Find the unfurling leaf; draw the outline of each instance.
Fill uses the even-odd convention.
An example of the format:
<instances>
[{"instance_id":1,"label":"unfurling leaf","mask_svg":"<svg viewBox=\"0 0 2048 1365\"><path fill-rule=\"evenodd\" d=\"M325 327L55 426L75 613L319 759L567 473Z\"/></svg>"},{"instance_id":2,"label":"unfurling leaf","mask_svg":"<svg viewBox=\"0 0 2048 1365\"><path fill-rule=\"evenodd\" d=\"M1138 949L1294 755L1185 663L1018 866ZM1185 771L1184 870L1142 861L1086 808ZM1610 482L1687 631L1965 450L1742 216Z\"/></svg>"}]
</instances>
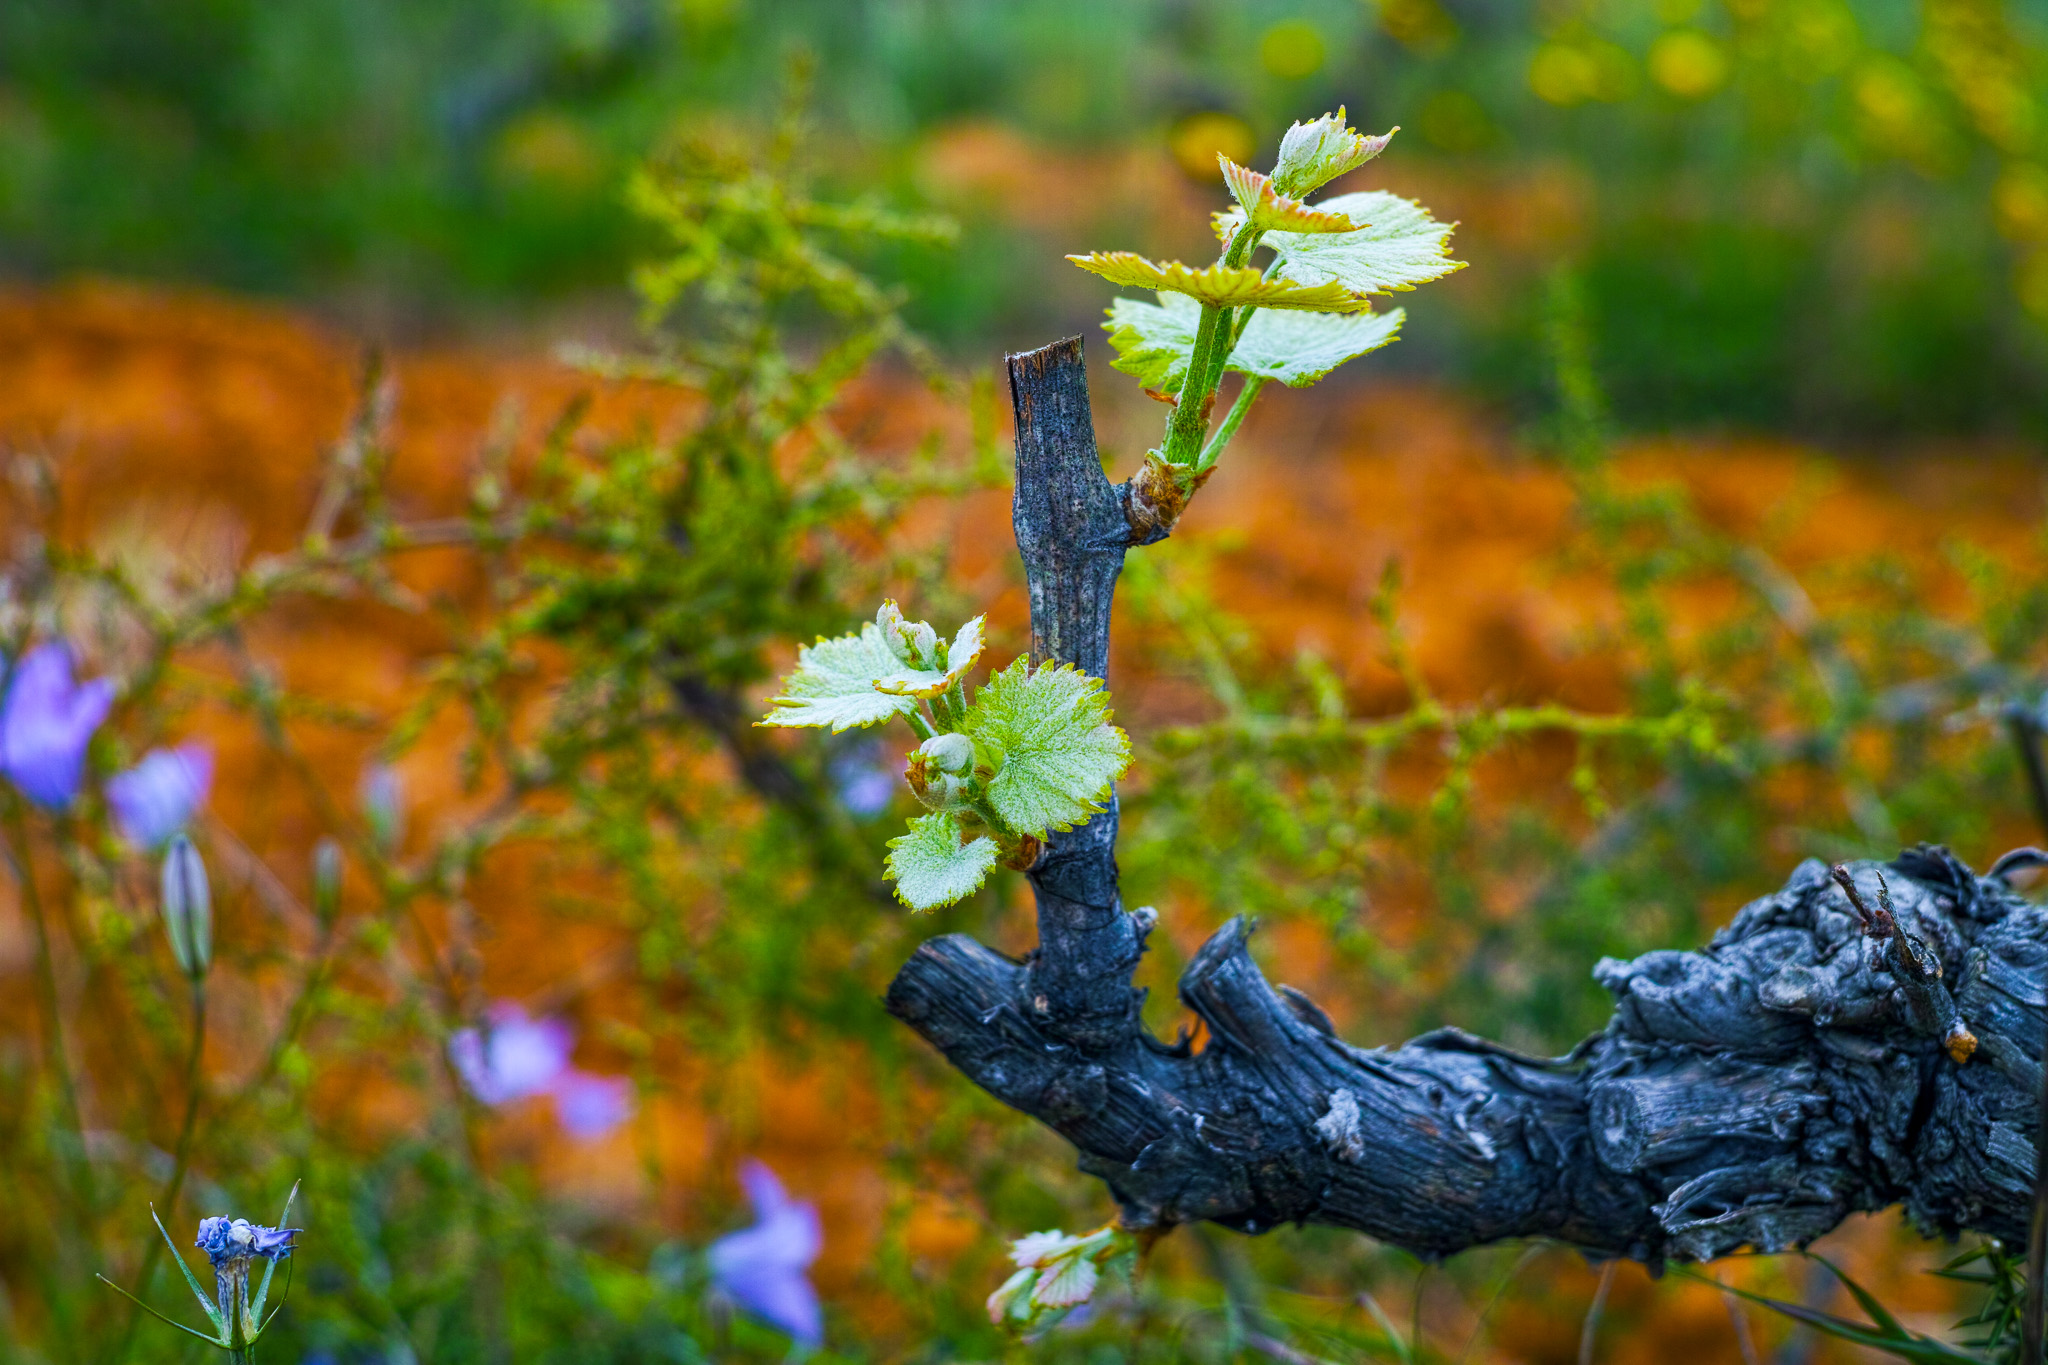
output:
<instances>
[{"instance_id":1,"label":"unfurling leaf","mask_svg":"<svg viewBox=\"0 0 2048 1365\"><path fill-rule=\"evenodd\" d=\"M1306 123L1295 122L1283 136L1278 159L1271 178L1278 193L1298 199L1379 154L1388 145L1395 130L1376 136L1360 134L1349 127L1344 109L1340 106L1337 111Z\"/></svg>"},{"instance_id":2,"label":"unfurling leaf","mask_svg":"<svg viewBox=\"0 0 2048 1365\"><path fill-rule=\"evenodd\" d=\"M932 814L913 819L906 834L890 840L885 872L895 883L898 897L913 910L928 911L949 905L969 895L981 885L1000 854L996 843L986 836L963 841L961 826L951 814Z\"/></svg>"},{"instance_id":3,"label":"unfurling leaf","mask_svg":"<svg viewBox=\"0 0 2048 1365\"><path fill-rule=\"evenodd\" d=\"M944 643L927 623L905 621L894 602L886 602L873 622L864 625L858 634L821 640L800 650L798 664L770 713L758 724L774 727L829 727L835 732L917 713L917 699L935 697L962 680L978 660L984 648L983 617L976 617L961 628L950 644Z\"/></svg>"},{"instance_id":4,"label":"unfurling leaf","mask_svg":"<svg viewBox=\"0 0 2048 1365\"><path fill-rule=\"evenodd\" d=\"M1345 232L1364 226L1342 214L1311 207L1277 191L1270 178L1218 155L1225 183L1244 214L1248 215L1253 226L1259 230L1282 229L1299 232Z\"/></svg>"},{"instance_id":5,"label":"unfurling leaf","mask_svg":"<svg viewBox=\"0 0 2048 1365\"><path fill-rule=\"evenodd\" d=\"M851 727L873 725L899 714L910 715L917 711L917 701L909 696L884 694L876 690L877 681L902 674L906 668L878 626L869 622L855 635L820 640L799 650L798 664L770 713L758 724L773 727L829 727L836 733Z\"/></svg>"},{"instance_id":6,"label":"unfurling leaf","mask_svg":"<svg viewBox=\"0 0 2048 1365\"><path fill-rule=\"evenodd\" d=\"M961 628L949 645L938 646L936 662L943 662L944 668L912 668L877 680L874 685L877 691L893 695L921 698L935 697L961 681L972 669L985 648L984 616L977 616Z\"/></svg>"},{"instance_id":7,"label":"unfurling leaf","mask_svg":"<svg viewBox=\"0 0 2048 1365\"><path fill-rule=\"evenodd\" d=\"M1405 315L1397 309L1383 314L1361 313L1341 316L1262 310L1254 314L1228 360L1226 368L1300 387L1315 382L1346 361L1395 341ZM1192 351L1199 319L1199 305L1185 296L1161 292L1157 305L1129 299L1115 300L1104 324L1117 355L1113 366L1138 378L1149 387L1172 390L1180 386Z\"/></svg>"},{"instance_id":8,"label":"unfurling leaf","mask_svg":"<svg viewBox=\"0 0 2048 1365\"><path fill-rule=\"evenodd\" d=\"M1033 1233L1012 1242L1010 1257L1017 1269L987 1301L991 1321L1014 1330L1029 1331L1058 1320L1093 1297L1105 1270L1127 1278L1134 1272L1138 1244L1132 1234L1113 1223L1078 1236L1051 1231Z\"/></svg>"},{"instance_id":9,"label":"unfurling leaf","mask_svg":"<svg viewBox=\"0 0 2048 1365\"><path fill-rule=\"evenodd\" d=\"M1463 268L1465 263L1451 259L1445 250L1453 225L1437 221L1420 204L1383 191L1368 191L1339 196L1314 206L1321 211L1339 213L1368 226L1346 233L1272 231L1260 241L1275 252L1280 276L1305 287L1337 286L1357 296L1409 289ZM1226 241L1244 221L1241 209L1216 215L1216 231Z\"/></svg>"},{"instance_id":10,"label":"unfurling leaf","mask_svg":"<svg viewBox=\"0 0 2048 1365\"><path fill-rule=\"evenodd\" d=\"M1335 312L1360 311L1371 307L1368 299L1339 285L1304 286L1289 280L1266 278L1259 269L1215 264L1198 270L1178 261L1160 264L1128 251L1067 256L1069 260L1115 284L1187 294L1203 303L1223 307L1249 306Z\"/></svg>"},{"instance_id":11,"label":"unfurling leaf","mask_svg":"<svg viewBox=\"0 0 2048 1365\"><path fill-rule=\"evenodd\" d=\"M1102 809L1111 784L1129 766L1129 738L1110 722L1110 710L1099 680L1069 665L1032 667L1022 657L992 677L978 693L962 727L983 753L1001 757L985 792L991 806L1011 832L1042 837L1047 831L1070 829Z\"/></svg>"}]
</instances>

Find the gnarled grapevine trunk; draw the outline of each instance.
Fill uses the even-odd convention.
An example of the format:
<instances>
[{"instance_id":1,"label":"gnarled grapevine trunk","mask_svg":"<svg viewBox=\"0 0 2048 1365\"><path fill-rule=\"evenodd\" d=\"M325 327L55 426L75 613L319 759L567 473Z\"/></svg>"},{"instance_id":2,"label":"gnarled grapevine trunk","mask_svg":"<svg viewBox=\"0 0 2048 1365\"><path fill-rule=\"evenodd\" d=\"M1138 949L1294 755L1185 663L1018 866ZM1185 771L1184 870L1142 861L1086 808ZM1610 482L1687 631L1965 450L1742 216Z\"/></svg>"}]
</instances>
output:
<instances>
[{"instance_id":1,"label":"gnarled grapevine trunk","mask_svg":"<svg viewBox=\"0 0 2048 1365\"><path fill-rule=\"evenodd\" d=\"M1925 1230L2023 1238L2031 1199L2048 956L2048 916L1936 847L1911 850L1883 867L1900 933L1925 948L1918 976L1899 968L1821 863L1802 863L1781 891L1750 904L1705 949L1600 962L1594 972L1617 1000L1609 1026L1560 1060L1530 1058L1450 1028L1390 1050L1350 1047L1306 996L1267 984L1247 951L1248 923L1232 920L1189 963L1179 993L1210 1032L1202 1052L1167 1046L1143 1030L1130 980L1151 921L1121 907L1114 858L1115 806L1083 828L1054 837L1034 870L1041 946L1021 963L956 934L926 942L891 984L887 1006L989 1093L1058 1130L1080 1150L1082 1168L1106 1180L1134 1228L1205 1219L1253 1233L1290 1220L1348 1227L1427 1256L1506 1238L1545 1235L1609 1257L1707 1259L1746 1245L1778 1250L1822 1235L1849 1213L1902 1203ZM1009 361L1017 418L1016 530L1031 589L1034 653L1105 674L1113 587L1127 548L1153 528L1101 474L1090 423L1078 338ZM1866 901L1875 898L1879 868L1850 867ZM1958 1014L1976 1050L1950 1034Z\"/></svg>"}]
</instances>

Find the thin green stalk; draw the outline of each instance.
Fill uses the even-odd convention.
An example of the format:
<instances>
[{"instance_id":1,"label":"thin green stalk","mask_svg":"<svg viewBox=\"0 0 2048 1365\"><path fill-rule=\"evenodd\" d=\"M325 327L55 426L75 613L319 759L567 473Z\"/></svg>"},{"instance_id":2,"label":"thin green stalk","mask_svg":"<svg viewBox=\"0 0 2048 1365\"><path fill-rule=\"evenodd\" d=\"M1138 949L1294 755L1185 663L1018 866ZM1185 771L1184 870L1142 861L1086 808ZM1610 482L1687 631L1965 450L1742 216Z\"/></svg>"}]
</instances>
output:
<instances>
[{"instance_id":1,"label":"thin green stalk","mask_svg":"<svg viewBox=\"0 0 2048 1365\"><path fill-rule=\"evenodd\" d=\"M176 1206L189 1169L191 1144L196 1126L201 1096L201 1067L207 1015L207 999L203 977L191 981L192 1005L191 1039L185 1066L186 1105L173 1153L173 1171L156 1206L175 1222ZM113 1365L120 1365L130 1352L140 1318L140 1299L131 1310L120 1342L110 1358ZM138 1294L147 1295L161 1254L162 1242L149 1242L137 1281Z\"/></svg>"},{"instance_id":2,"label":"thin green stalk","mask_svg":"<svg viewBox=\"0 0 2048 1365\"><path fill-rule=\"evenodd\" d=\"M21 798L11 794L7 803L7 820L16 876L35 935L37 947L37 982L48 1024L45 1041L53 1074L57 1080L66 1119L78 1145L72 1165L76 1197L85 1214L88 1233L93 1233L97 1225L97 1197L87 1157L82 1112L63 1037L62 1012L47 921L34 874Z\"/></svg>"},{"instance_id":3,"label":"thin green stalk","mask_svg":"<svg viewBox=\"0 0 2048 1365\"><path fill-rule=\"evenodd\" d=\"M1195 466L1195 473L1199 475L1213 466L1230 441L1262 389L1269 382L1264 376L1247 376L1236 398L1220 426L1204 448Z\"/></svg>"}]
</instances>

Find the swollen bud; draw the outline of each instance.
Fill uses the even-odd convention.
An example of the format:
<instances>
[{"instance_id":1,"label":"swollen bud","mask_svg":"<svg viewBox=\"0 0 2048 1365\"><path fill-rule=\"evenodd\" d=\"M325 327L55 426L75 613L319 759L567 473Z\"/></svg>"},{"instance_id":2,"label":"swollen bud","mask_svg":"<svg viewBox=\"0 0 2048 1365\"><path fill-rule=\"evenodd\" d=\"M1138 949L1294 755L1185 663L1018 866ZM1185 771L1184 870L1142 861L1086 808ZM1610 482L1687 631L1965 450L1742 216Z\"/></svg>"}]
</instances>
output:
<instances>
[{"instance_id":1,"label":"swollen bud","mask_svg":"<svg viewBox=\"0 0 2048 1365\"><path fill-rule=\"evenodd\" d=\"M373 763L364 769L359 790L363 814L373 840L379 849L388 854L396 850L403 837L404 813L403 789L397 771L387 764Z\"/></svg>"},{"instance_id":2,"label":"swollen bud","mask_svg":"<svg viewBox=\"0 0 2048 1365\"><path fill-rule=\"evenodd\" d=\"M313 909L316 917L323 926L332 923L338 911L343 868L343 855L339 844L330 837L322 837L314 849L312 889Z\"/></svg>"},{"instance_id":3,"label":"swollen bud","mask_svg":"<svg viewBox=\"0 0 2048 1365\"><path fill-rule=\"evenodd\" d=\"M199 855L187 837L181 834L174 837L164 857L161 876L161 896L162 912L174 957L182 971L195 982L204 977L211 963L212 933L210 893L206 873Z\"/></svg>"},{"instance_id":4,"label":"swollen bud","mask_svg":"<svg viewBox=\"0 0 2048 1365\"><path fill-rule=\"evenodd\" d=\"M974 762L974 744L967 736L955 732L935 736L923 742L919 750L935 768L942 772L958 775L970 772Z\"/></svg>"},{"instance_id":5,"label":"swollen bud","mask_svg":"<svg viewBox=\"0 0 2048 1365\"><path fill-rule=\"evenodd\" d=\"M1295 122L1283 137L1277 164L1270 178L1276 191L1291 198L1301 198L1330 180L1348 172L1385 150L1393 133L1375 136L1362 135L1349 127L1343 108L1306 123Z\"/></svg>"}]
</instances>

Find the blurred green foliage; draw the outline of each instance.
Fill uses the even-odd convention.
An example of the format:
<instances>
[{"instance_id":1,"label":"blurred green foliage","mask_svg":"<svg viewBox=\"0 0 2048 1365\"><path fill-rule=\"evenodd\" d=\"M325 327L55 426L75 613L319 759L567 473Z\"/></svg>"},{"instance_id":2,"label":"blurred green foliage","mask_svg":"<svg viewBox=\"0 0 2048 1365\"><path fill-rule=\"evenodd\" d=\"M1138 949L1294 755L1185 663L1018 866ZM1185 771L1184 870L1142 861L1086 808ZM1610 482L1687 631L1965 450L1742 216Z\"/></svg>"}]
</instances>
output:
<instances>
[{"instance_id":1,"label":"blurred green foliage","mask_svg":"<svg viewBox=\"0 0 2048 1365\"><path fill-rule=\"evenodd\" d=\"M647 239L620 192L633 158L677 117L738 116L757 105L791 48L819 53L822 126L836 172L908 204L933 192L918 155L931 132L962 120L1000 120L1057 157L1103 148L1169 148L1205 176L1211 152L1265 146L1302 110L1346 103L1360 126L1404 125L1395 153L1460 185L1471 210L1464 240L1483 274L1459 311L1421 319L1395 363L1465 376L1532 412L1542 405L1542 277L1560 259L1580 263L1618 416L1633 423L1784 425L1867 433L2042 425L2048 382L2048 8L2038 0L1055 0L318 0L157 5L134 0L19 0L0 13L0 251L19 277L95 269L342 300L383 322L521 310L610 284ZM1058 262L1031 228L983 217L958 255L896 255L918 285L917 323L955 347L1081 324L1043 284Z\"/></svg>"}]
</instances>

